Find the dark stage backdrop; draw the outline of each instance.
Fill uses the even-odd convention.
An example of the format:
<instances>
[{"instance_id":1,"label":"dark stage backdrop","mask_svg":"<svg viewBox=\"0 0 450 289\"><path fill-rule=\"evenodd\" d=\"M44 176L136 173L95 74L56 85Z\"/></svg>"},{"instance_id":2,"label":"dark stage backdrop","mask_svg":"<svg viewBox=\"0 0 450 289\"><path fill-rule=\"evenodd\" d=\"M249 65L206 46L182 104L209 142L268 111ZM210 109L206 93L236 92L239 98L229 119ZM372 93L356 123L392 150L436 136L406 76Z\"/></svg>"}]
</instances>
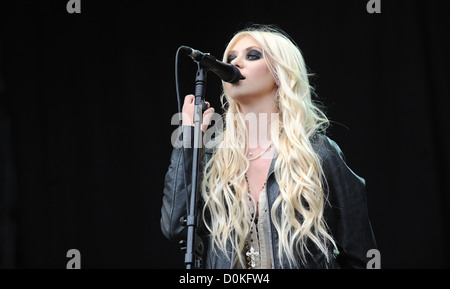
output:
<instances>
[{"instance_id":1,"label":"dark stage backdrop","mask_svg":"<svg viewBox=\"0 0 450 289\"><path fill-rule=\"evenodd\" d=\"M0 9L0 231L0 268L66 268L68 249L80 250L82 268L183 268L183 256L176 245L164 239L159 226L163 184L172 148L170 138L176 127L170 122L177 109L174 81L174 61L176 49L181 45L188 45L220 57L233 33L248 23L277 24L293 37L302 50L320 101L324 103L332 123L329 134L341 147L351 168L366 180L369 212L381 255L381 268L448 268L449 252L449 133L449 20L442 1L381 1L381 14L369 14L366 9L367 1L235 1L223 3L188 1L114 1L81 1L81 13L68 14L66 1L2 1ZM193 92L195 64L184 56L180 61L180 87L183 95ZM207 98L220 113L220 80L211 73L208 79Z\"/></svg>"}]
</instances>

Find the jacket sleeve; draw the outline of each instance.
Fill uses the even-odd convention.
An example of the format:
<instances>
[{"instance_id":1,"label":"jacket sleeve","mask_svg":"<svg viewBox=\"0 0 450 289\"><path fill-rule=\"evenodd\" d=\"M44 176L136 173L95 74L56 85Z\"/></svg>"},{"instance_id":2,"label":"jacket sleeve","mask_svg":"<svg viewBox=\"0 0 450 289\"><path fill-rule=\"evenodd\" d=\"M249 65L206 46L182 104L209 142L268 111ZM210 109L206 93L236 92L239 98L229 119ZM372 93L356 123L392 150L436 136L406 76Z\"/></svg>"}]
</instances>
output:
<instances>
[{"instance_id":1,"label":"jacket sleeve","mask_svg":"<svg viewBox=\"0 0 450 289\"><path fill-rule=\"evenodd\" d=\"M368 214L366 199L365 180L354 173L346 164L344 155L338 145L333 141L325 136L322 154L322 164L326 180L326 186L328 190L328 198L331 209L326 217L328 225L331 230L337 244L340 252L337 258L339 265L343 268L366 268L366 265L369 260L366 256L368 250L377 248L375 238L372 229Z\"/></svg>"},{"instance_id":2,"label":"jacket sleeve","mask_svg":"<svg viewBox=\"0 0 450 289\"><path fill-rule=\"evenodd\" d=\"M173 149L168 170L165 176L161 214L161 218L160 223L162 232L167 239L174 241L178 241L186 238L186 228L181 222L182 217L186 217L186 198L189 193L190 196L191 186L192 167L193 157L193 143L194 127L190 126L182 126L182 133L179 140L183 139L182 147ZM204 153L204 148L200 148L199 153L202 161ZM199 172L202 172L201 161L199 167ZM201 182L201 174L199 179ZM197 195L200 197L200 193Z\"/></svg>"}]
</instances>

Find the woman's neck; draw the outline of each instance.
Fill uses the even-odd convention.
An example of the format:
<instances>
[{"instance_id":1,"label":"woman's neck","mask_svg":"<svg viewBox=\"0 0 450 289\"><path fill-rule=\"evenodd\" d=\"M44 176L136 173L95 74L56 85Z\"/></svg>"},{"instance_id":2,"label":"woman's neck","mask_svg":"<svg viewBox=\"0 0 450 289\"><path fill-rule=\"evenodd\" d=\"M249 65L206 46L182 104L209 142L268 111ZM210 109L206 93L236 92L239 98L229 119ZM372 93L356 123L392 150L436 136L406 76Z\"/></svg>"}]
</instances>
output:
<instances>
[{"instance_id":1,"label":"woman's neck","mask_svg":"<svg viewBox=\"0 0 450 289\"><path fill-rule=\"evenodd\" d=\"M240 103L240 109L245 121L249 133L248 138L248 147L250 148L267 147L271 142L271 131L272 121L278 121L278 109L275 100L275 95L262 98L260 98L254 101L244 103Z\"/></svg>"}]
</instances>

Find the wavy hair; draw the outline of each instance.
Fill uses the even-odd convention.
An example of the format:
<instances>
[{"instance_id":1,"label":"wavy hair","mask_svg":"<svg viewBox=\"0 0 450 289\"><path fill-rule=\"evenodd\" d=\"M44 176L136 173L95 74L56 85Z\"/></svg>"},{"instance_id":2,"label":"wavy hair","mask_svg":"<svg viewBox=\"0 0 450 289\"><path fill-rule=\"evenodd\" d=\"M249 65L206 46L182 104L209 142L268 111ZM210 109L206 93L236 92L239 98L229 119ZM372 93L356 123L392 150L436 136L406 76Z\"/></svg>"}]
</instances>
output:
<instances>
[{"instance_id":1,"label":"wavy hair","mask_svg":"<svg viewBox=\"0 0 450 289\"><path fill-rule=\"evenodd\" d=\"M274 168L274 174L280 190L277 198L273 204L270 215L279 237L278 255L281 265L285 259L291 268L306 263L307 254L312 255L310 244L314 244L329 261L329 245L336 246L327 228L323 215L326 198L324 184L326 182L319 157L312 147L311 138L317 134L324 133L329 124L328 119L311 97L312 89L309 83L307 70L299 48L288 36L279 29L268 26L258 26L242 30L235 34L228 44L224 54L225 60L234 44L243 37L250 36L259 43L263 52L263 57L278 86L278 90L275 99L278 109L277 129L271 129L271 138L278 153ZM251 226L251 215L246 201L247 189L245 174L250 164L246 156L248 146L248 131L238 103L230 97L224 89L221 99L224 110L225 128L215 139L212 144L216 149L210 161L206 164L201 189L204 202L203 220L212 237L213 249L227 252L227 243L236 252L235 265L245 266L244 245Z\"/></svg>"}]
</instances>

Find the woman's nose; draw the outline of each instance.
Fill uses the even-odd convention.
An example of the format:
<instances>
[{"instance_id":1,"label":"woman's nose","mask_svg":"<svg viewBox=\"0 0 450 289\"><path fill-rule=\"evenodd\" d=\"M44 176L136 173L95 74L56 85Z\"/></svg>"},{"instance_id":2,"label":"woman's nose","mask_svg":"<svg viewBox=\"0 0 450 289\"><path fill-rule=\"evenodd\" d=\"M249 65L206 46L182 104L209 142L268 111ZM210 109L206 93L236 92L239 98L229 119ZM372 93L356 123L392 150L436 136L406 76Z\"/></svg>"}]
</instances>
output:
<instances>
[{"instance_id":1,"label":"woman's nose","mask_svg":"<svg viewBox=\"0 0 450 289\"><path fill-rule=\"evenodd\" d=\"M239 57L235 58L235 59L231 61L231 64L241 69L242 67L243 69L243 64L241 59L242 58Z\"/></svg>"}]
</instances>

